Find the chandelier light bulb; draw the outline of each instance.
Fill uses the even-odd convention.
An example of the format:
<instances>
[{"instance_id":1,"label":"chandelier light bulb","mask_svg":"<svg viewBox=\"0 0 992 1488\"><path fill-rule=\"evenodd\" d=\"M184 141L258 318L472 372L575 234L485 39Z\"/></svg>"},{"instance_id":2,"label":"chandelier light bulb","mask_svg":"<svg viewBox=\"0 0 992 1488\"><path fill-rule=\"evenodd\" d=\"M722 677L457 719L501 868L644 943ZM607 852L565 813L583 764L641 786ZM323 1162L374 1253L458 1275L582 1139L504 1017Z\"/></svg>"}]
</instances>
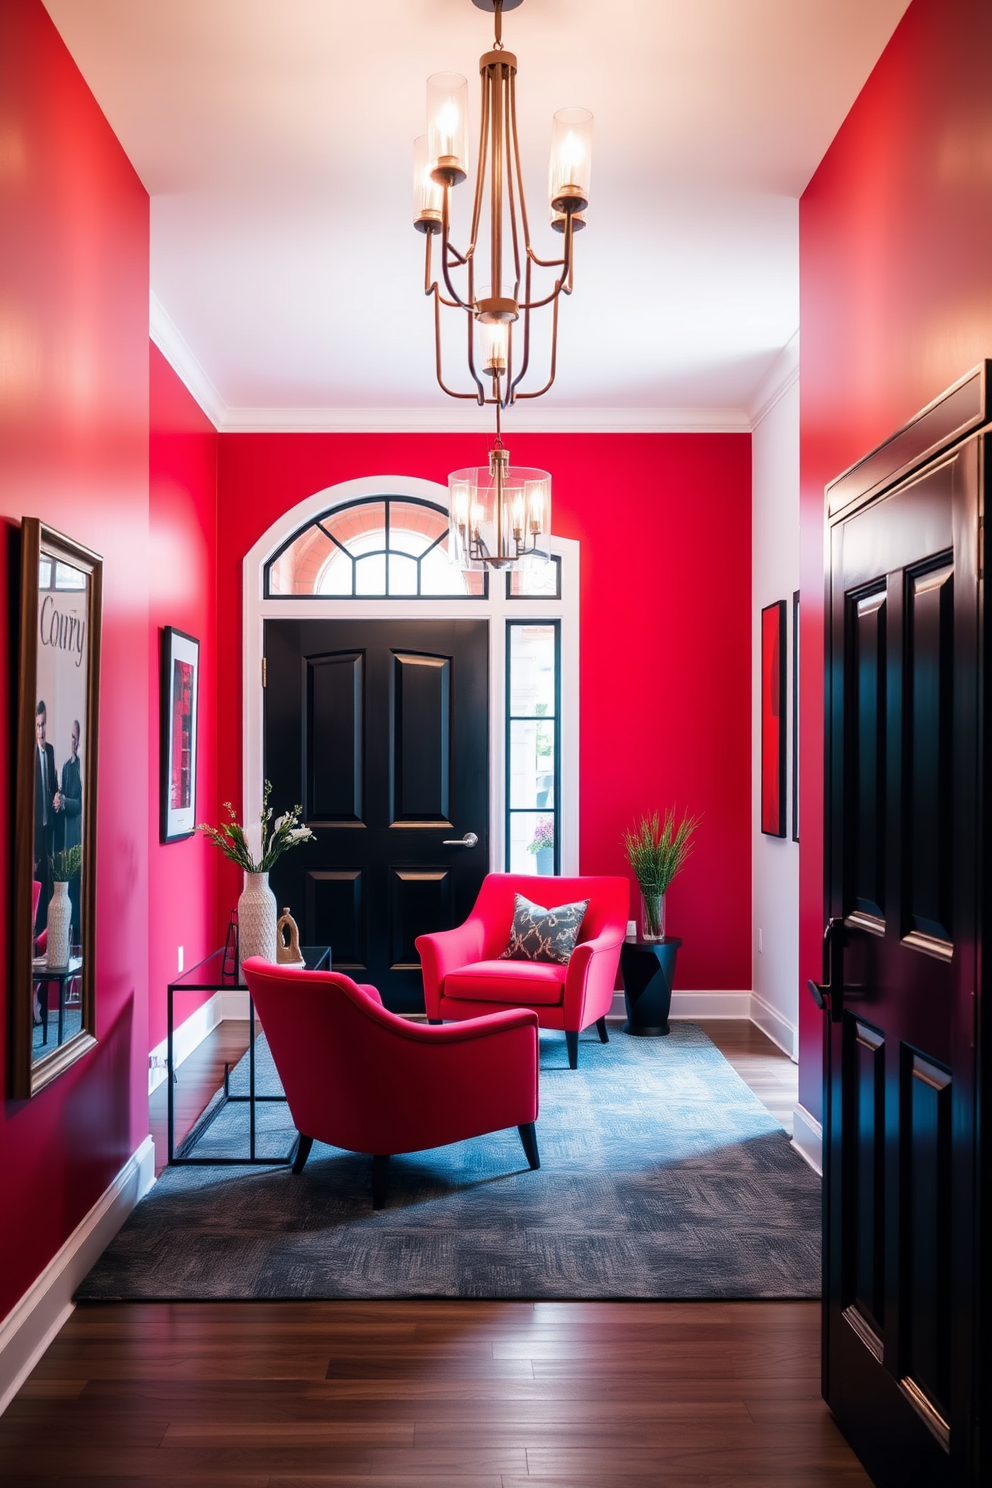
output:
<instances>
[{"instance_id":1,"label":"chandelier light bulb","mask_svg":"<svg viewBox=\"0 0 992 1488\"><path fill-rule=\"evenodd\" d=\"M553 118L549 181L549 193L552 210L566 214L585 211L589 204L589 196L591 165L591 137L593 117L589 111L581 108L567 108L557 112Z\"/></svg>"},{"instance_id":2,"label":"chandelier light bulb","mask_svg":"<svg viewBox=\"0 0 992 1488\"><path fill-rule=\"evenodd\" d=\"M544 523L545 482L541 481L528 484L529 530L533 536L542 533ZM548 487L548 494L550 499L550 491Z\"/></svg>"},{"instance_id":3,"label":"chandelier light bulb","mask_svg":"<svg viewBox=\"0 0 992 1488\"><path fill-rule=\"evenodd\" d=\"M468 83L462 75L451 73L436 73L429 78L427 84L427 152L433 180L441 187L456 185L466 178L468 170Z\"/></svg>"},{"instance_id":4,"label":"chandelier light bulb","mask_svg":"<svg viewBox=\"0 0 992 1488\"><path fill-rule=\"evenodd\" d=\"M422 134L414 142L413 177L413 220L415 228L421 232L433 234L441 231L442 219L443 187L437 184L432 175L432 162L429 155L427 136Z\"/></svg>"},{"instance_id":5,"label":"chandelier light bulb","mask_svg":"<svg viewBox=\"0 0 992 1488\"><path fill-rule=\"evenodd\" d=\"M510 325L504 321L490 321L478 319L476 323L482 350L482 361L483 371L493 378L505 375L507 368L508 360Z\"/></svg>"}]
</instances>

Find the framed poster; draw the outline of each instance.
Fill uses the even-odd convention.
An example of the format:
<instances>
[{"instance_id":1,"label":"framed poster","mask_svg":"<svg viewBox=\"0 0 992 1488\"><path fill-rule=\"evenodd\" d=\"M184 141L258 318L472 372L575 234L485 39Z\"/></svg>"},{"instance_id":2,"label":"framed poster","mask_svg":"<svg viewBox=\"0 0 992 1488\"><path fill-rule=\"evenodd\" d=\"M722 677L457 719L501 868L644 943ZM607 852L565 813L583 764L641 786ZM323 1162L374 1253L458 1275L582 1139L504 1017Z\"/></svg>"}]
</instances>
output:
<instances>
[{"instance_id":1,"label":"framed poster","mask_svg":"<svg viewBox=\"0 0 992 1488\"><path fill-rule=\"evenodd\" d=\"M785 780L786 758L786 600L781 600L763 608L761 612L761 765L760 788L761 832L783 838L786 834L786 801Z\"/></svg>"},{"instance_id":2,"label":"framed poster","mask_svg":"<svg viewBox=\"0 0 992 1488\"><path fill-rule=\"evenodd\" d=\"M197 639L173 627L163 627L161 637L160 691L160 839L164 844L190 837L195 832L199 643Z\"/></svg>"},{"instance_id":3,"label":"framed poster","mask_svg":"<svg viewBox=\"0 0 992 1488\"><path fill-rule=\"evenodd\" d=\"M22 519L18 708L14 766L16 775L13 916L10 935L13 964L11 1070L13 1097L30 1098L95 1045L94 950L97 762L103 562L98 555L31 517Z\"/></svg>"}]
</instances>

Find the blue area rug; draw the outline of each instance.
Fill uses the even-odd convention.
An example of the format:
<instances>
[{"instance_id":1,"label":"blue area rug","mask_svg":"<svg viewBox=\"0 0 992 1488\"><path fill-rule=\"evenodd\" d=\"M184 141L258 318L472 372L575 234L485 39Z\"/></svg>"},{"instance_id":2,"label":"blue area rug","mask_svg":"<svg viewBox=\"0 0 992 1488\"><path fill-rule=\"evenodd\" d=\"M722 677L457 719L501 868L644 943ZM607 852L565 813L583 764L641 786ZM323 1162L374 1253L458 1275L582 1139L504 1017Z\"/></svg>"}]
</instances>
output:
<instances>
[{"instance_id":1,"label":"blue area rug","mask_svg":"<svg viewBox=\"0 0 992 1488\"><path fill-rule=\"evenodd\" d=\"M676 1023L669 1038L641 1039L614 1032L605 1047L592 1031L581 1039L579 1069L569 1071L562 1035L541 1035L540 1171L527 1169L516 1129L391 1160L388 1207L372 1212L369 1158L316 1144L301 1176L285 1168L175 1167L166 1170L78 1290L77 1300L309 1299L444 1297L544 1299L676 1299L811 1298L820 1292L820 1183L776 1121L697 1026ZM246 1151L247 1107L226 1105L196 1148L199 1156ZM261 1106L259 1153L288 1154L294 1135L284 1103ZM259 1089L274 1089L275 1074L263 1039L259 1039Z\"/></svg>"}]
</instances>

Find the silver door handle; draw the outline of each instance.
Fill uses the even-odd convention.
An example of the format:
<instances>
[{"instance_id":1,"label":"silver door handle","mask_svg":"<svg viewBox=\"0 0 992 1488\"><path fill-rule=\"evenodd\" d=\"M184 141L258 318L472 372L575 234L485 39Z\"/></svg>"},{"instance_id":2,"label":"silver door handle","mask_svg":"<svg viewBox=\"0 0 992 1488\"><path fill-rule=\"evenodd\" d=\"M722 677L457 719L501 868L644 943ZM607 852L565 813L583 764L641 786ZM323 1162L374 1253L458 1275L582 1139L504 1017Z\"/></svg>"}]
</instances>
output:
<instances>
[{"instance_id":1,"label":"silver door handle","mask_svg":"<svg viewBox=\"0 0 992 1488\"><path fill-rule=\"evenodd\" d=\"M473 832L466 832L461 839L447 839L443 840L442 845L451 846L463 846L469 848L475 847L479 841L478 835Z\"/></svg>"}]
</instances>

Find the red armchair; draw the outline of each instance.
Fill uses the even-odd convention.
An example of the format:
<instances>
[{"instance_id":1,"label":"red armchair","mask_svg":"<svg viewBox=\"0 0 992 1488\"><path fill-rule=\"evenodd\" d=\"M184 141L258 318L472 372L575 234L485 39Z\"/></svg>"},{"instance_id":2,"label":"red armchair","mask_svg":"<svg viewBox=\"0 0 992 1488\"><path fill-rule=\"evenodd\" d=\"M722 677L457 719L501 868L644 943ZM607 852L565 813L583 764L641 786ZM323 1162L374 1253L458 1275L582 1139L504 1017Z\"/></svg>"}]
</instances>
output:
<instances>
[{"instance_id":1,"label":"red armchair","mask_svg":"<svg viewBox=\"0 0 992 1488\"><path fill-rule=\"evenodd\" d=\"M423 935L415 940L421 959L427 1016L432 1022L476 1018L483 1012L525 1006L535 1009L540 1027L564 1030L570 1068L577 1068L579 1032L595 1021L602 1042L608 1042L605 1018L612 1002L620 953L629 911L629 886L627 878L599 876L563 878L509 874L488 874L467 921L452 930ZM516 892L546 908L589 899L579 938L567 965L500 958L509 940Z\"/></svg>"},{"instance_id":2,"label":"red armchair","mask_svg":"<svg viewBox=\"0 0 992 1488\"><path fill-rule=\"evenodd\" d=\"M357 984L339 973L306 971L248 958L242 968L300 1136L292 1171L301 1172L315 1139L344 1149L372 1154L372 1197L375 1210L385 1205L389 1156L452 1143L516 1125L531 1169L540 1167L534 1123L538 1113L538 1019L528 1011L497 1012L457 1027L435 1028L411 1022L384 1009L376 988Z\"/></svg>"}]
</instances>

